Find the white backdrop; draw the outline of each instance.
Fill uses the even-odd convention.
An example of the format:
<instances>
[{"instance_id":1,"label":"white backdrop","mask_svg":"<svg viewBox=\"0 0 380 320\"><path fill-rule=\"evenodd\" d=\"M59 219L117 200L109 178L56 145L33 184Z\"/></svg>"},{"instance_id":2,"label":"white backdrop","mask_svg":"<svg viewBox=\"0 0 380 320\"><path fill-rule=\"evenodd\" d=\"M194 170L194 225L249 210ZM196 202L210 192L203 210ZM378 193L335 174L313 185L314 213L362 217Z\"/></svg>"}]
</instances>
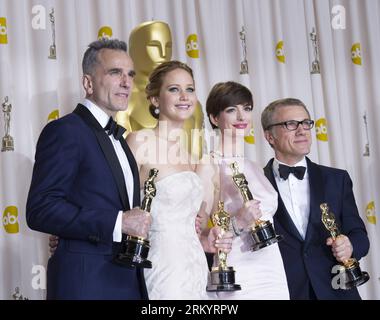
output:
<instances>
[{"instance_id":1,"label":"white backdrop","mask_svg":"<svg viewBox=\"0 0 380 320\"><path fill-rule=\"evenodd\" d=\"M11 0L0 0L0 102L7 96L12 106L10 133L16 143L14 151L0 152L0 208L3 222L0 228L0 299L10 299L18 290L17 298L42 299L45 295L45 268L48 255L46 236L28 229L25 222L25 203L31 177L36 142L41 130L46 123L71 112L84 93L81 87L81 59L88 44L97 38L100 27L109 26L112 30L112 37L128 41L129 31L142 22L154 19L167 22L171 29L173 41L173 58L186 62L194 69L198 96L203 107L209 90L216 82L230 80L242 82L253 91L255 103L254 116L254 136L247 145L247 155L263 166L274 154L265 141L260 126L260 113L271 100L290 96L299 98L305 102L317 122L311 156L313 161L349 170L353 182L358 208L367 228L371 242L370 254L361 261L362 269L370 272L371 280L359 289L364 299L380 299L380 265L379 225L376 220L380 196L379 142L380 102L380 0L374 0L164 0ZM313 45L309 34L314 26L317 33L321 74L310 74L311 63L314 59ZM239 32L244 24L246 32L247 56L249 67L249 75L239 75L243 53ZM54 7L55 14L55 34L58 59L48 59L49 48L52 43L52 32L49 14ZM0 139L4 136L4 117L0 112ZM197 42L186 43L189 36L196 34ZM369 148L369 154L365 152L367 143Z\"/></svg>"}]
</instances>

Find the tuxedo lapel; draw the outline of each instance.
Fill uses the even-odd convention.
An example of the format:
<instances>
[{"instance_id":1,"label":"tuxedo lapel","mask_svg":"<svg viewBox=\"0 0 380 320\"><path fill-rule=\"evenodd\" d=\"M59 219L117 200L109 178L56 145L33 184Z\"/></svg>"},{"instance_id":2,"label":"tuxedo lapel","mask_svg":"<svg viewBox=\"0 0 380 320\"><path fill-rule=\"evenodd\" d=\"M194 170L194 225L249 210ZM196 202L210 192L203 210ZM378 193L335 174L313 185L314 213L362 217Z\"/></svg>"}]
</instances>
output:
<instances>
[{"instance_id":1,"label":"tuxedo lapel","mask_svg":"<svg viewBox=\"0 0 380 320\"><path fill-rule=\"evenodd\" d=\"M130 206L129 207L129 202L128 195L125 183L123 172L116 153L114 148L108 136L104 130L99 123L88 109L79 103L76 108L73 112L80 116L92 129L94 132L105 157L109 165L116 183L123 206L123 210L127 210Z\"/></svg>"},{"instance_id":2,"label":"tuxedo lapel","mask_svg":"<svg viewBox=\"0 0 380 320\"><path fill-rule=\"evenodd\" d=\"M126 141L125 141L123 137L120 141L128 159L130 165L134 180L133 207L137 206L141 206L140 195L140 188L139 173L137 164L135 159ZM137 276L139 280L140 288L142 295L142 300L149 300L148 292L146 286L144 275L144 268L137 268L136 273L137 271Z\"/></svg>"},{"instance_id":3,"label":"tuxedo lapel","mask_svg":"<svg viewBox=\"0 0 380 320\"><path fill-rule=\"evenodd\" d=\"M124 138L120 139L121 144L127 156L131 169L133 175L134 183L133 204L134 208L135 206L139 206L141 205L140 198L140 184L138 167L135 159L126 141L125 141Z\"/></svg>"},{"instance_id":4,"label":"tuxedo lapel","mask_svg":"<svg viewBox=\"0 0 380 320\"><path fill-rule=\"evenodd\" d=\"M318 229L322 228L321 217L320 204L325 201L324 194L324 185L322 177L322 173L318 165L310 161L310 159L306 158L307 162L307 168L309 177L310 193L310 211L309 218L305 240L306 243L309 243L313 237L314 233L319 231Z\"/></svg>"},{"instance_id":5,"label":"tuxedo lapel","mask_svg":"<svg viewBox=\"0 0 380 320\"><path fill-rule=\"evenodd\" d=\"M278 194L278 208L276 213L274 217L288 232L290 234L297 238L300 241L304 241L288 212L279 192L274 176L272 167L274 159L272 158L268 163L264 170L265 175L271 183L273 187L274 187Z\"/></svg>"}]
</instances>

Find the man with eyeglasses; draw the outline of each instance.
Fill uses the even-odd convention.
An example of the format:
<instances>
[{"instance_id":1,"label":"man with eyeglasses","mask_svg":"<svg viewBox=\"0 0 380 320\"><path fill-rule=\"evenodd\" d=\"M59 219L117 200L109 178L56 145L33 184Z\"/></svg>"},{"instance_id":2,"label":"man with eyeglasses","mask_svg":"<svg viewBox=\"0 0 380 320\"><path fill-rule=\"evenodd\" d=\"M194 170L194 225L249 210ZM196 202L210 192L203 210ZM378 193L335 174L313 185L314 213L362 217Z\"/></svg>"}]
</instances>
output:
<instances>
[{"instance_id":1,"label":"man with eyeglasses","mask_svg":"<svg viewBox=\"0 0 380 320\"><path fill-rule=\"evenodd\" d=\"M310 151L312 141L311 133L314 123L304 103L298 99L288 98L271 102L262 113L261 121L266 139L274 150L275 158L270 160L264 170L266 175L279 194L278 208L274 218L274 225L277 233L285 237L279 244L285 268L291 299L360 299L357 289L343 290L337 285L333 288L333 278L336 274L331 273L332 267L352 257L358 260L367 254L369 247L369 242L364 224L359 215L352 188L352 182L347 171L319 165L311 161L306 156ZM333 241L322 223L321 216L320 204L326 202L335 216L342 235Z\"/></svg>"}]
</instances>

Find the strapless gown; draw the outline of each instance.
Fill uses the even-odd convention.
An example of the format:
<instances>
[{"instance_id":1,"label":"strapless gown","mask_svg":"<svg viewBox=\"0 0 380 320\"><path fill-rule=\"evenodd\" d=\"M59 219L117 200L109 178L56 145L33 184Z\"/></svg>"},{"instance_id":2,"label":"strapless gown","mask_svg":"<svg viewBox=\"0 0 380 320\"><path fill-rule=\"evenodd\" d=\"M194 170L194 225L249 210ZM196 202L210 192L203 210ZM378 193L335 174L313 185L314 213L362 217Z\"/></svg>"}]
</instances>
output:
<instances>
[{"instance_id":1,"label":"strapless gown","mask_svg":"<svg viewBox=\"0 0 380 320\"><path fill-rule=\"evenodd\" d=\"M145 269L144 274L150 300L186 300L207 299L206 287L207 283L208 269L206 257L195 229L195 219L203 198L203 188L201 180L196 173L189 171L183 171L165 177L155 183L157 190L156 195L152 202L151 208L152 222L149 237L151 246L148 257L153 265L152 269Z\"/></svg>"}]
</instances>

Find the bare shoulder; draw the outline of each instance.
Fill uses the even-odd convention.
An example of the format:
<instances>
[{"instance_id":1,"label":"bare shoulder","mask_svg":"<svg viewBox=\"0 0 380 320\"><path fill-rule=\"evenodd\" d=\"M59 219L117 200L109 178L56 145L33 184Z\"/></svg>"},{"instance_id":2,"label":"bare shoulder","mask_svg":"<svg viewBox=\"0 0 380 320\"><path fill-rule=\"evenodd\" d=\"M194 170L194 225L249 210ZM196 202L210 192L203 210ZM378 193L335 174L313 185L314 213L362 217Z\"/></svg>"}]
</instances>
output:
<instances>
[{"instance_id":1,"label":"bare shoulder","mask_svg":"<svg viewBox=\"0 0 380 320\"><path fill-rule=\"evenodd\" d=\"M155 138L154 131L151 129L142 129L137 131L131 132L127 135L126 140L131 149L133 150L137 148L137 146L144 142L147 142L147 139L152 139L154 136Z\"/></svg>"},{"instance_id":2,"label":"bare shoulder","mask_svg":"<svg viewBox=\"0 0 380 320\"><path fill-rule=\"evenodd\" d=\"M143 129L134 132L130 132L127 136L126 141L132 152L137 162L139 167L147 163L152 156L149 154L149 150L153 150L151 143L155 141L155 136L153 130L149 129Z\"/></svg>"},{"instance_id":3,"label":"bare shoulder","mask_svg":"<svg viewBox=\"0 0 380 320\"><path fill-rule=\"evenodd\" d=\"M150 138L155 136L155 134L153 130L151 129L140 129L142 130L135 131L128 133L127 138L126 138L128 143L130 141L132 142L137 140L138 141L142 139Z\"/></svg>"}]
</instances>

